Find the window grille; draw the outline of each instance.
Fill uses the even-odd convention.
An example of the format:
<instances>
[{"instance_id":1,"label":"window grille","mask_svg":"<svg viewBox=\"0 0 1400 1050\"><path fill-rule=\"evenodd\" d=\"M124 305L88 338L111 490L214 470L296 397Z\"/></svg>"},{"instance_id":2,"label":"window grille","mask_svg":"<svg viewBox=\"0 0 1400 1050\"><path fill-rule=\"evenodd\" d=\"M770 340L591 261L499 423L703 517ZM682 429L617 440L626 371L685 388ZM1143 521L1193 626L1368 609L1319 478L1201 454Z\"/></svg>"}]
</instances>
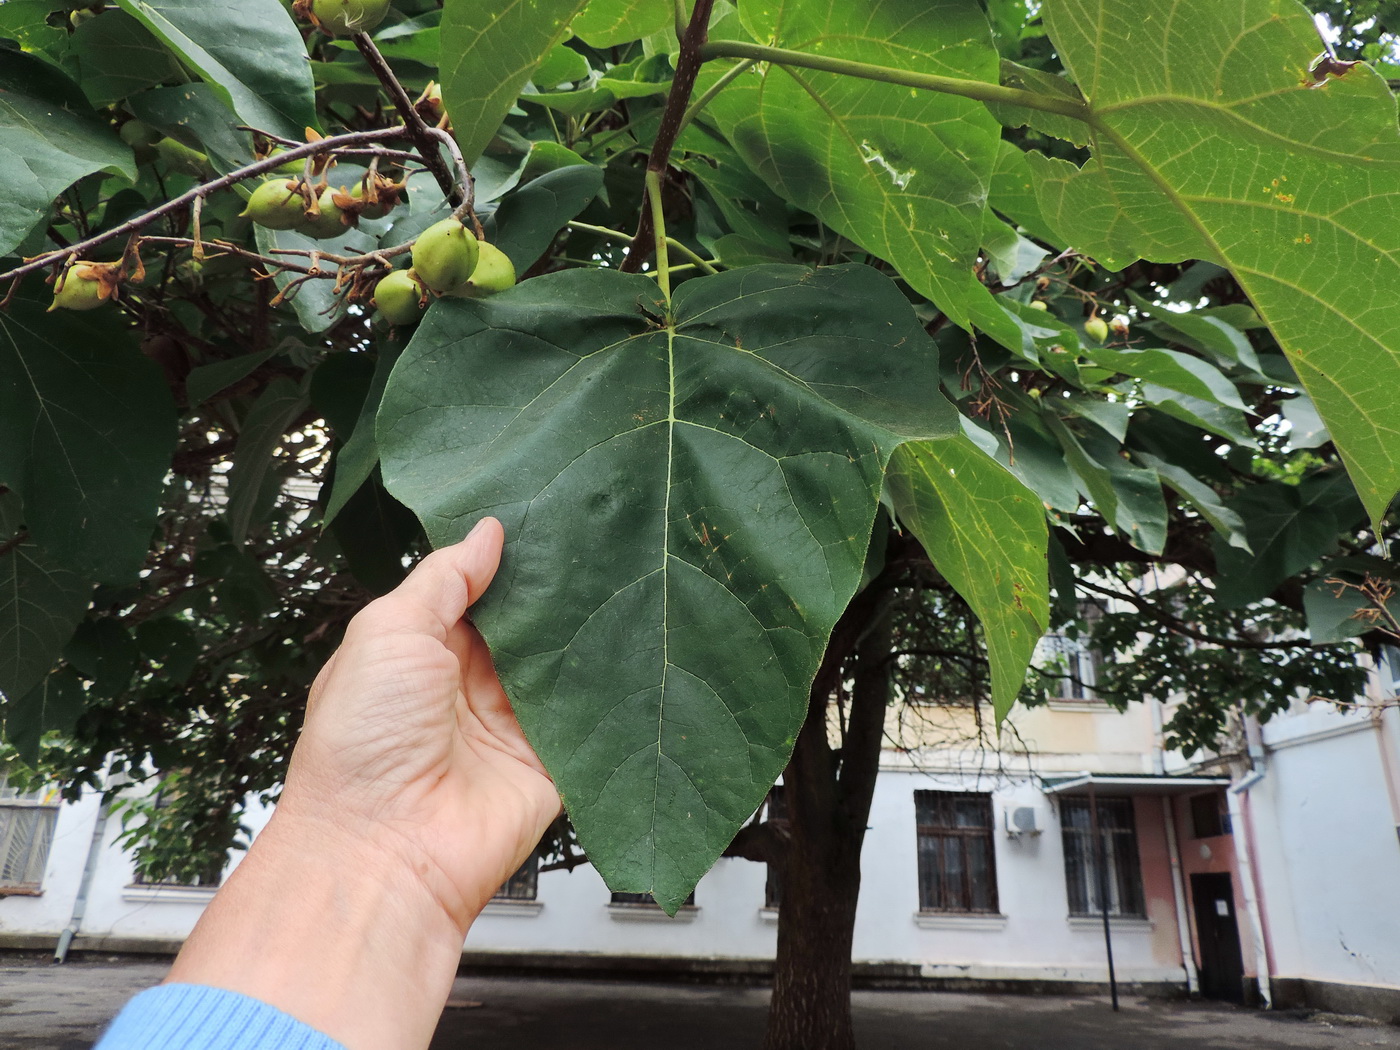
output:
<instances>
[{"instance_id":1,"label":"window grille","mask_svg":"<svg viewBox=\"0 0 1400 1050\"><path fill-rule=\"evenodd\" d=\"M23 790L7 778L4 770L0 768L0 889L35 891L40 890L54 831L58 808L57 794L51 789Z\"/></svg>"},{"instance_id":2,"label":"window grille","mask_svg":"<svg viewBox=\"0 0 1400 1050\"><path fill-rule=\"evenodd\" d=\"M498 900L516 900L533 901L537 899L539 866L539 854L535 851L500 888L493 897Z\"/></svg>"},{"instance_id":3,"label":"window grille","mask_svg":"<svg viewBox=\"0 0 1400 1050\"><path fill-rule=\"evenodd\" d=\"M997 914L998 904L993 836L994 824L990 794L925 790L915 792L918 856L920 908L927 911Z\"/></svg>"},{"instance_id":4,"label":"window grille","mask_svg":"<svg viewBox=\"0 0 1400 1050\"><path fill-rule=\"evenodd\" d=\"M1146 918L1135 822L1132 801L1126 798L1099 798L1097 803L1099 833L1108 891L1108 913L1112 916ZM1060 803L1066 877L1070 914L1076 916L1096 916L1102 913L1099 876L1092 832L1092 817L1089 799L1067 798Z\"/></svg>"}]
</instances>

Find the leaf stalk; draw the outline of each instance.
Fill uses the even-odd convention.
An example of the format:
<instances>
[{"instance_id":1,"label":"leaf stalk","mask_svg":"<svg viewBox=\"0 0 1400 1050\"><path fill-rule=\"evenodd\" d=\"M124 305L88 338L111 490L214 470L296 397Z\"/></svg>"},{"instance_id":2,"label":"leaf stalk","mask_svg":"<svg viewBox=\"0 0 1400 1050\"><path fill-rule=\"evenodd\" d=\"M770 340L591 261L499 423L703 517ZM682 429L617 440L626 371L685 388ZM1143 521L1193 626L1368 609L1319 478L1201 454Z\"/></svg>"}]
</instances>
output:
<instances>
[{"instance_id":1,"label":"leaf stalk","mask_svg":"<svg viewBox=\"0 0 1400 1050\"><path fill-rule=\"evenodd\" d=\"M662 203L660 177L660 173L649 169L645 176L648 200L650 205L655 242L657 265L658 283L669 309L671 302L671 294L667 237L665 233L664 209Z\"/></svg>"},{"instance_id":2,"label":"leaf stalk","mask_svg":"<svg viewBox=\"0 0 1400 1050\"><path fill-rule=\"evenodd\" d=\"M834 73L964 97L978 101L1020 106L1070 117L1089 123L1093 118L1087 103L997 84L894 68L753 43L726 40L705 43L699 51L704 61L723 57L738 58Z\"/></svg>"}]
</instances>

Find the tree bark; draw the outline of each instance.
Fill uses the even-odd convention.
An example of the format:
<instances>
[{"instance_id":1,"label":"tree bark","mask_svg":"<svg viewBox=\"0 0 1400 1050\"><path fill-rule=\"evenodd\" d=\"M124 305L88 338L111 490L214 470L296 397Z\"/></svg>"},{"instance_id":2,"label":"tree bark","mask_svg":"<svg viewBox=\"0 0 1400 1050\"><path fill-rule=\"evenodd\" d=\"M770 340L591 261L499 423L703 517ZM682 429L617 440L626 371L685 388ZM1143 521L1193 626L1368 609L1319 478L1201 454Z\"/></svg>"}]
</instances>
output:
<instances>
[{"instance_id":1,"label":"tree bark","mask_svg":"<svg viewBox=\"0 0 1400 1050\"><path fill-rule=\"evenodd\" d=\"M856 598L834 633L823 667L814 683L809 712L783 780L789 823L780 874L781 896L773 991L764 1050L855 1050L850 1005L852 947L860 878L860 856L872 798L889 695L888 656L891 640L889 613L875 613L879 591ZM850 711L840 749L834 751L828 740L827 712L831 697L848 672L853 679Z\"/></svg>"}]
</instances>

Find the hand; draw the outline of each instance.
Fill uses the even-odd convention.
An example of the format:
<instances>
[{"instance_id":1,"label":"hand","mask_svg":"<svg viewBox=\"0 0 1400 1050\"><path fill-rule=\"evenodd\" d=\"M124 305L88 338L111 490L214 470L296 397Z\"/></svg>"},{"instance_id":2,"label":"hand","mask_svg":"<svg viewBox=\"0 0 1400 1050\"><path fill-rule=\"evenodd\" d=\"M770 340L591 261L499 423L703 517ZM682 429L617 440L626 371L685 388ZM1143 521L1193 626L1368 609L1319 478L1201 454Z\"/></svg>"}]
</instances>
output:
<instances>
[{"instance_id":1,"label":"hand","mask_svg":"<svg viewBox=\"0 0 1400 1050\"><path fill-rule=\"evenodd\" d=\"M522 863L560 807L559 796L514 719L482 638L462 615L492 581L504 540L499 522L485 518L465 541L428 556L395 591L373 603L352 620L342 644L313 685L303 734L294 751L284 792L272 819L215 897L176 960L167 980L225 988L258 998L325 1032L352 1050L420 1050L428 1045L457 969L465 930L503 881Z\"/></svg>"},{"instance_id":2,"label":"hand","mask_svg":"<svg viewBox=\"0 0 1400 1050\"><path fill-rule=\"evenodd\" d=\"M496 519L486 518L462 542L429 555L398 589L367 606L351 623L340 648L324 668L312 688L304 732L295 750L280 810L368 837L414 870L463 932L488 899L526 858L560 808L558 793L521 731L498 680L485 642L462 615L490 584L500 560L504 533Z\"/></svg>"}]
</instances>

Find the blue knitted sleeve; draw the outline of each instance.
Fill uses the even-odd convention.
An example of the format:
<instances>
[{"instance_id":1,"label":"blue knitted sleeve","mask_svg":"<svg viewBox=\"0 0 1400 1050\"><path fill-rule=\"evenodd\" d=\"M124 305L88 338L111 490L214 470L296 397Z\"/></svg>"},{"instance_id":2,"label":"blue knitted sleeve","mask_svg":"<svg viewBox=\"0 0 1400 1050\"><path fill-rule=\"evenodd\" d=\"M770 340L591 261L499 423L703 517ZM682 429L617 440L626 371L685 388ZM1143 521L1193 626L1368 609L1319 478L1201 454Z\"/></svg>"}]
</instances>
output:
<instances>
[{"instance_id":1,"label":"blue knitted sleeve","mask_svg":"<svg viewBox=\"0 0 1400 1050\"><path fill-rule=\"evenodd\" d=\"M234 992L207 986L184 984L165 984L147 990L134 997L114 1020L94 1050L345 1050L342 1044L264 1002Z\"/></svg>"}]
</instances>

